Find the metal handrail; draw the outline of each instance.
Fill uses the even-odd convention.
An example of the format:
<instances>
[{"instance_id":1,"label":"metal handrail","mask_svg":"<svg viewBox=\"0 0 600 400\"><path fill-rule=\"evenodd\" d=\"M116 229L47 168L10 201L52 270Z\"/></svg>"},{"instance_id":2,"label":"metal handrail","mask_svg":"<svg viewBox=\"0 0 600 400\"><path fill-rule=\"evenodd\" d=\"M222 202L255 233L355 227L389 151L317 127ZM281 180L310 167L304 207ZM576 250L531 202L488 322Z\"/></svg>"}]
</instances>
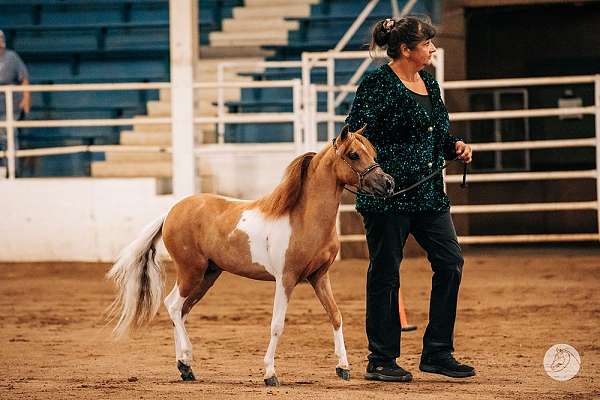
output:
<instances>
[{"instance_id":1,"label":"metal handrail","mask_svg":"<svg viewBox=\"0 0 600 400\"><path fill-rule=\"evenodd\" d=\"M82 145L40 148L23 150L15 150L14 129L19 128L76 127L86 126L91 127L169 124L173 121L170 117L149 117L98 119L27 120L21 121L14 121L13 98L13 92L63 92L171 89L171 84L166 81L156 83L74 84L40 85L0 85L0 93L5 93L6 105L6 121L0 121L0 128L5 128L7 132L7 151L0 151L0 157L7 157L8 165L9 179L15 179L15 159L22 157L67 154L86 152L122 152L126 151L141 152L171 152L171 147L157 146L95 145ZM247 88L288 87L292 89L293 95L293 113L285 113L224 114L219 117L194 117L194 124L215 123L265 123L290 122L294 124L294 147L297 153L302 150L301 118L301 84L299 79L294 80L253 82L242 81L230 82L197 82L193 83L193 88Z\"/></svg>"}]
</instances>

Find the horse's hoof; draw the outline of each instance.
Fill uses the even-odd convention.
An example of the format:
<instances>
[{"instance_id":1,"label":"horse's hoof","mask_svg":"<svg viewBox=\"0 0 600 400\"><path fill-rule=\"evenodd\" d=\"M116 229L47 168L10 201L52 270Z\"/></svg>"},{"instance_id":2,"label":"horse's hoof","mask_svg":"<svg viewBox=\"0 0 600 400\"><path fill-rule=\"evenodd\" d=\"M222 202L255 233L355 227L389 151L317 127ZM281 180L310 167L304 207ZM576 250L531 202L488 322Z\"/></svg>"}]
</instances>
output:
<instances>
[{"instance_id":1,"label":"horse's hoof","mask_svg":"<svg viewBox=\"0 0 600 400\"><path fill-rule=\"evenodd\" d=\"M183 381L195 381L196 379L190 366L187 365L180 361L177 362L177 367L181 374L181 377Z\"/></svg>"},{"instance_id":2,"label":"horse's hoof","mask_svg":"<svg viewBox=\"0 0 600 400\"><path fill-rule=\"evenodd\" d=\"M271 386L276 387L280 386L280 384L276 376L275 375L269 378L265 378L264 381L266 386Z\"/></svg>"},{"instance_id":3,"label":"horse's hoof","mask_svg":"<svg viewBox=\"0 0 600 400\"><path fill-rule=\"evenodd\" d=\"M337 376L344 380L349 380L350 378L350 370L341 368L340 367L336 367L336 372Z\"/></svg>"}]
</instances>

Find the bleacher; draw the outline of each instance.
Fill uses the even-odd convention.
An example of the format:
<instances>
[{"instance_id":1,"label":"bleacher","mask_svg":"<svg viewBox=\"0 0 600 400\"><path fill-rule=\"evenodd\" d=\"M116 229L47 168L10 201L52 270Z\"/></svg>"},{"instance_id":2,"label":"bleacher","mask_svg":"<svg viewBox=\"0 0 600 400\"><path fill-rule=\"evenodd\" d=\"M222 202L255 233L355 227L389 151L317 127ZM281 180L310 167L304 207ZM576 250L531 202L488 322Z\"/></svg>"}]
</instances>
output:
<instances>
[{"instance_id":1,"label":"bleacher","mask_svg":"<svg viewBox=\"0 0 600 400\"><path fill-rule=\"evenodd\" d=\"M287 45L264 46L276 52L267 60L276 61L300 60L303 51L326 51L334 48L367 4L365 1L351 0L322 0L317 4L312 5L310 17L290 17L285 19L299 22L299 29L289 32ZM292 112L290 89L243 89L240 102L227 102L229 112ZM284 142L292 140L293 128L291 124L246 125L226 126L226 141L235 142ZM343 50L367 50L371 31L375 23L392 15L391 2L381 0ZM302 77L300 68L267 68L264 72L245 74L256 80L288 80ZM336 62L335 80L336 84L346 84L363 60L341 60ZM410 13L434 15L434 1L418 1ZM326 84L326 68L313 69L311 83ZM354 95L350 93L337 109L337 114L345 114L349 111ZM326 111L326 94L321 92L318 96L318 111ZM325 140L324 124L319 124L319 140ZM398 1L399 8L403 8L407 1ZM373 63L369 69L375 68L378 63Z\"/></svg>"},{"instance_id":2,"label":"bleacher","mask_svg":"<svg viewBox=\"0 0 600 400\"><path fill-rule=\"evenodd\" d=\"M0 28L5 32L8 48L15 49L28 66L32 84L132 82L169 81L169 35L168 0L0 0ZM159 91L116 91L112 92L84 92L32 93L32 111L27 119L72 119L132 117L146 112L146 102L158 99ZM33 148L59 146L70 144L118 144L121 127L97 127L93 128L64 128L22 129L19 133L19 148ZM42 157L36 161L35 172L28 168L22 169L23 175L60 176L90 175L90 156L81 154ZM209 33L220 29L222 19L231 16L233 7L241 4L243 0L200 0L199 28L201 45L208 44ZM95 155L94 159L102 159L103 155Z\"/></svg>"},{"instance_id":3,"label":"bleacher","mask_svg":"<svg viewBox=\"0 0 600 400\"><path fill-rule=\"evenodd\" d=\"M6 32L8 47L16 49L29 67L32 83L149 82L169 80L168 0L0 0L0 28ZM277 25L287 26L287 44L278 44L280 39L258 41L271 55L266 60L299 60L303 51L322 51L332 49L366 5L364 0L302 0L310 6L310 14L297 10L284 17ZM168 94L155 91L118 91L87 93L33 93L31 119L104 118L131 117L144 114L165 115L169 113ZM256 52L241 42L237 51L231 44L236 43L235 32L220 32L223 27L235 27L245 11L243 0L200 0L199 29L202 61L206 56L221 59L220 52L227 54L238 51L239 57L252 57ZM140 136L122 135L130 130L138 131L135 127L57 128L20 130L20 148L57 146L67 144L115 144L127 141L149 142ZM243 89L236 94L226 96L228 111L233 113L258 112L288 112L292 110L291 89ZM225 142L272 142L292 140L292 124L232 124L226 126ZM42 176L65 175L90 175L90 155L75 154L71 155L41 157L34 173ZM371 28L375 22L392 14L390 1L381 1L344 50L365 50ZM258 72L245 73L237 79L274 80L301 78L300 69L271 68ZM336 62L336 83L346 83L360 64L360 59ZM421 0L411 12L431 15L434 2ZM315 69L312 75L312 83L326 83L325 69ZM142 127L139 132L149 134L164 143L169 132L152 132ZM337 111L341 114L348 113L353 97L349 95ZM208 95L203 101L208 104L209 113L214 112L214 99ZM325 110L325 93L319 96L319 110ZM93 160L104 160L104 155L95 153ZM246 30L253 34L258 33L247 24ZM399 7L403 8L407 1L399 1ZM289 6L300 8L300 1ZM214 79L209 72L204 79ZM242 19L246 25L252 18Z\"/></svg>"}]
</instances>

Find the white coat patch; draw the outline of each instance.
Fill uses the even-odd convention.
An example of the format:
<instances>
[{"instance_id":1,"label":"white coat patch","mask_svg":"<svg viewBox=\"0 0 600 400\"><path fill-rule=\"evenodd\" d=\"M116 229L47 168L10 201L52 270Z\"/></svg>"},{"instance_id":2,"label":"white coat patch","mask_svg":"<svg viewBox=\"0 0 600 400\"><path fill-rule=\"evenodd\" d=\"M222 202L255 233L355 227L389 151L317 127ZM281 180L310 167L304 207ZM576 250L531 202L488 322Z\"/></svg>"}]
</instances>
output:
<instances>
[{"instance_id":1,"label":"white coat patch","mask_svg":"<svg viewBox=\"0 0 600 400\"><path fill-rule=\"evenodd\" d=\"M276 219L266 219L262 213L258 210L247 210L242 213L236 229L244 232L248 235L252 262L262 265L266 270L277 279L281 278L285 262L285 255L288 248L292 231L289 219L289 214Z\"/></svg>"}]
</instances>

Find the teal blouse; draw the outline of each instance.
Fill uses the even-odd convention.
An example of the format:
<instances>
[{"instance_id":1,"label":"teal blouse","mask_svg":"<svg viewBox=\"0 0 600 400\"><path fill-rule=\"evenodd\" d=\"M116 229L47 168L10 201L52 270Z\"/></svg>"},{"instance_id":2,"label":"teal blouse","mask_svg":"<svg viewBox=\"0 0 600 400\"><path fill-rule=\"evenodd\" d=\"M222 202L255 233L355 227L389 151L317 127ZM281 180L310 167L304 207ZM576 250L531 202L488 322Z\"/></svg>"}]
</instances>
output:
<instances>
[{"instance_id":1,"label":"teal blouse","mask_svg":"<svg viewBox=\"0 0 600 400\"><path fill-rule=\"evenodd\" d=\"M462 139L448 134L449 122L448 113L441 97L439 86L433 77L425 71L418 72L424 82L433 105L430 113L418 102L389 66L385 64L365 76L359 86L349 115L345 121L350 127L350 131L355 131L367 124L364 134L371 142L378 152L377 161L385 172L395 178L396 190L402 189L416 182L444 164L445 159L455 158L454 143ZM392 213L441 212L449 209L450 203L443 187L443 178L440 174L408 192L389 199L381 199L357 194L356 209L361 213Z\"/></svg>"}]
</instances>

